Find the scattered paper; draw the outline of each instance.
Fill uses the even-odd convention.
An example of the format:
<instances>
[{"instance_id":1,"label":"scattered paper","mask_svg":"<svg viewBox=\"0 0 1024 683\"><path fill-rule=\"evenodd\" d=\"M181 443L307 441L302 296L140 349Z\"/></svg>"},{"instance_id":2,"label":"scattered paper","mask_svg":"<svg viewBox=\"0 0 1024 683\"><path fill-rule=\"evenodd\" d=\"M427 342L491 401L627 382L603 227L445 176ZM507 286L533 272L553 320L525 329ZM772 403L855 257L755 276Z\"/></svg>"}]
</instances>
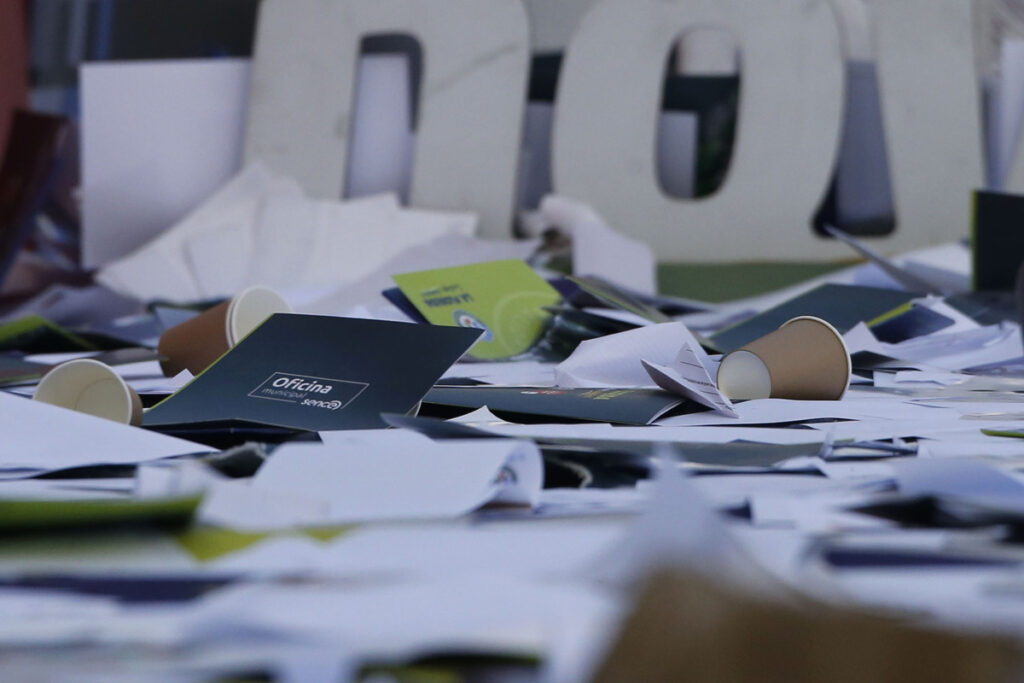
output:
<instances>
[{"instance_id":1,"label":"scattered paper","mask_svg":"<svg viewBox=\"0 0 1024 683\"><path fill-rule=\"evenodd\" d=\"M543 472L538 449L529 442L504 440L436 443L411 431L374 430L328 436L325 445L290 445L278 449L261 468L251 483L227 482L215 484L202 508L201 517L208 522L250 529L333 524L388 519L446 518L460 516L489 503L533 506L538 500Z\"/></svg>"},{"instance_id":2,"label":"scattered paper","mask_svg":"<svg viewBox=\"0 0 1024 683\"><path fill-rule=\"evenodd\" d=\"M254 284L283 287L341 286L355 282L406 249L449 234L471 237L477 225L473 214L406 209L399 206L395 195L379 195L345 202L307 199L294 181L273 173L259 163L249 166L185 218L127 256L104 267L97 275L98 280L117 292L142 300L162 299L183 302L230 296Z\"/></svg>"},{"instance_id":3,"label":"scattered paper","mask_svg":"<svg viewBox=\"0 0 1024 683\"><path fill-rule=\"evenodd\" d=\"M721 392L712 376L717 367L690 332L684 328L682 347L671 365L660 365L645 360L641 360L645 369L658 386L667 391L685 396L731 417L738 417L731 400Z\"/></svg>"},{"instance_id":4,"label":"scattered paper","mask_svg":"<svg viewBox=\"0 0 1024 683\"><path fill-rule=\"evenodd\" d=\"M989 508L996 508L1019 514L1024 513L1024 482L1008 473L977 459L930 458L906 460L894 464L899 491L908 496L933 496L946 497L971 503Z\"/></svg>"},{"instance_id":5,"label":"scattered paper","mask_svg":"<svg viewBox=\"0 0 1024 683\"><path fill-rule=\"evenodd\" d=\"M4 446L0 461L0 470L19 469L46 471L100 464L132 464L167 457L211 451L206 447L198 444L24 398L0 392L0 412L3 416L4 430Z\"/></svg>"},{"instance_id":6,"label":"scattered paper","mask_svg":"<svg viewBox=\"0 0 1024 683\"><path fill-rule=\"evenodd\" d=\"M642 360L661 365L669 365L676 359L681 347L693 338L683 323L665 323L635 329L582 342L572 354L555 368L556 386L575 388L652 387L657 385L643 368Z\"/></svg>"},{"instance_id":7,"label":"scattered paper","mask_svg":"<svg viewBox=\"0 0 1024 683\"><path fill-rule=\"evenodd\" d=\"M572 238L573 273L577 275L598 275L637 292L652 294L656 292L656 261L651 247L642 241L631 238L614 230L588 205L557 195L548 195L542 200L539 210L541 221L566 231Z\"/></svg>"}]
</instances>

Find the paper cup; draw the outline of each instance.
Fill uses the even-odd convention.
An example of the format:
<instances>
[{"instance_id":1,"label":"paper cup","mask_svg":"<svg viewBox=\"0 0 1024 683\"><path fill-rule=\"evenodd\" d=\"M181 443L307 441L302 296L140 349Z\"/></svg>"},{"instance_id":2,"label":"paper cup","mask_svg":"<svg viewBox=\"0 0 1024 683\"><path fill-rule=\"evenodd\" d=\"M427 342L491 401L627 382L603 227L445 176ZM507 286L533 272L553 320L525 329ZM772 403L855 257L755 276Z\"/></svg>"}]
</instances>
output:
<instances>
[{"instance_id":1,"label":"paper cup","mask_svg":"<svg viewBox=\"0 0 1024 683\"><path fill-rule=\"evenodd\" d=\"M199 374L273 314L291 312L291 307L274 290L256 285L241 292L233 298L207 310L195 317L165 331L158 344L158 352L167 358L161 362L162 371L170 378L187 368L194 376Z\"/></svg>"},{"instance_id":2,"label":"paper cup","mask_svg":"<svg viewBox=\"0 0 1024 683\"><path fill-rule=\"evenodd\" d=\"M734 400L777 398L808 400L839 400L848 388L852 368L849 354L843 338L833 326L818 317L802 316L790 320L775 331L748 344L724 357L718 371L717 382L722 393Z\"/></svg>"},{"instance_id":3,"label":"paper cup","mask_svg":"<svg viewBox=\"0 0 1024 683\"><path fill-rule=\"evenodd\" d=\"M142 403L137 393L108 365L92 359L79 359L60 364L45 375L36 388L33 399L54 405L127 424L136 425L141 423L143 412Z\"/></svg>"}]
</instances>

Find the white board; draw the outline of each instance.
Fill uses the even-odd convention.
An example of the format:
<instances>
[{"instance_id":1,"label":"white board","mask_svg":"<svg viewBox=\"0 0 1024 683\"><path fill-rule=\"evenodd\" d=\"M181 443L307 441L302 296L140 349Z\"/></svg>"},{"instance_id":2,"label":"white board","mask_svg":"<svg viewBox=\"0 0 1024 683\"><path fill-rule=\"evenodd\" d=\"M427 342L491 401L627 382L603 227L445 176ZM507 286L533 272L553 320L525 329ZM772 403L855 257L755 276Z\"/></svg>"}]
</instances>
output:
<instances>
[{"instance_id":1,"label":"white board","mask_svg":"<svg viewBox=\"0 0 1024 683\"><path fill-rule=\"evenodd\" d=\"M830 180L838 144L842 112L844 67L837 19L826 1L771 0L598 0L581 22L566 55L559 81L553 144L554 183L556 192L589 203L612 225L648 242L663 261L793 260L843 256L843 247L813 235L810 221ZM706 199L684 200L667 196L656 181L655 141L666 56L681 33L690 27L722 27L732 34L741 52L742 76L737 137L727 178L718 192Z\"/></svg>"},{"instance_id":2,"label":"white board","mask_svg":"<svg viewBox=\"0 0 1024 683\"><path fill-rule=\"evenodd\" d=\"M177 60L87 63L81 69L82 199L83 234L82 259L85 268L94 268L124 256L175 223L237 172L242 150L242 126L247 99L249 61L224 58L220 60Z\"/></svg>"},{"instance_id":3,"label":"white board","mask_svg":"<svg viewBox=\"0 0 1024 683\"><path fill-rule=\"evenodd\" d=\"M345 186L357 61L362 37L377 34L408 34L420 41L424 66L411 186L411 204L426 208L473 210L480 214L482 236L509 237L510 233L529 53L527 16L520 0L448 0L442 8L413 0L263 0L254 50L253 83L245 145L246 160L262 160L276 171L294 177L313 198L338 198Z\"/></svg>"}]
</instances>

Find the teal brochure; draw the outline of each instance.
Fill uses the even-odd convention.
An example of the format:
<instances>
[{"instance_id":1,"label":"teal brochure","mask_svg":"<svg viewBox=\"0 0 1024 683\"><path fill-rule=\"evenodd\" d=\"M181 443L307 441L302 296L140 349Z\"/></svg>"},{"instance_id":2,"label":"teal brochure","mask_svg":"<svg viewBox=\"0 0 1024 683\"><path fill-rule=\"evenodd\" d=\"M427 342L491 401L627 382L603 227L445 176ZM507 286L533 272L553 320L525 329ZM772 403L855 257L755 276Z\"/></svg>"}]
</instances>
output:
<instances>
[{"instance_id":1,"label":"teal brochure","mask_svg":"<svg viewBox=\"0 0 1024 683\"><path fill-rule=\"evenodd\" d=\"M435 386L424 398L424 412L429 404L440 406L475 409L486 406L496 414L507 414L519 419L554 418L576 421L593 421L632 425L646 425L678 408L684 412L694 412L706 409L695 402L660 390L638 389L595 389L488 386Z\"/></svg>"},{"instance_id":2,"label":"teal brochure","mask_svg":"<svg viewBox=\"0 0 1024 683\"><path fill-rule=\"evenodd\" d=\"M433 325L470 327L483 330L483 336L470 352L472 357L486 360L510 358L527 352L540 338L550 317L546 308L561 302L561 295L524 261L511 259L395 275L393 279L415 308Z\"/></svg>"},{"instance_id":3,"label":"teal brochure","mask_svg":"<svg viewBox=\"0 0 1024 683\"><path fill-rule=\"evenodd\" d=\"M386 427L380 413L408 413L451 365L463 355L482 333L476 329L297 314L275 314L186 386L145 413L143 426L156 429L188 425L243 423L317 431Z\"/></svg>"},{"instance_id":4,"label":"teal brochure","mask_svg":"<svg viewBox=\"0 0 1024 683\"><path fill-rule=\"evenodd\" d=\"M983 291L1014 290L1019 270L1024 259L1024 236L1020 230L1021 222L1024 217L1024 196L1008 193L977 191L973 193L973 217L971 234L973 289Z\"/></svg>"},{"instance_id":5,"label":"teal brochure","mask_svg":"<svg viewBox=\"0 0 1024 683\"><path fill-rule=\"evenodd\" d=\"M0 353L0 386L38 381L52 366L43 364L27 361L19 356Z\"/></svg>"}]
</instances>

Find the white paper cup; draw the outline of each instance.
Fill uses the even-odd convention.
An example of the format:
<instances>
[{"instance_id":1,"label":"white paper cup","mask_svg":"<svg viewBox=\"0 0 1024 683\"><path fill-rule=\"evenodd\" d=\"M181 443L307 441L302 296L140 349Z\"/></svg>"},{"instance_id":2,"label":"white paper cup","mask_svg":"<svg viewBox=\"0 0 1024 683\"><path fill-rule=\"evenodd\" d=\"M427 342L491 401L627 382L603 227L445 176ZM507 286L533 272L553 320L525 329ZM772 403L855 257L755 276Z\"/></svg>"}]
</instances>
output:
<instances>
[{"instance_id":1,"label":"white paper cup","mask_svg":"<svg viewBox=\"0 0 1024 683\"><path fill-rule=\"evenodd\" d=\"M261 286L255 286L244 290L234 297L164 332L159 341L158 350L167 360L161 362L161 368L166 376L171 377L186 369L196 376L210 365L273 314L292 312L291 308L283 298L271 289Z\"/></svg>"},{"instance_id":2,"label":"white paper cup","mask_svg":"<svg viewBox=\"0 0 1024 683\"><path fill-rule=\"evenodd\" d=\"M839 400L848 389L852 366L850 356L841 334L827 321L811 316L801 316L788 321L775 331L756 340L725 356L718 370L717 381L720 391L732 400L740 400L764 398L781 398L805 400Z\"/></svg>"},{"instance_id":3,"label":"white paper cup","mask_svg":"<svg viewBox=\"0 0 1024 683\"><path fill-rule=\"evenodd\" d=\"M271 289L263 286L253 286L241 292L229 301L225 321L225 332L227 343L231 348L260 325L273 314L292 312L292 308L278 293Z\"/></svg>"},{"instance_id":4,"label":"white paper cup","mask_svg":"<svg viewBox=\"0 0 1024 683\"><path fill-rule=\"evenodd\" d=\"M136 392L108 365L92 359L79 359L60 364L45 375L36 388L33 399L46 403L126 424L137 425L141 423L143 412L141 400Z\"/></svg>"}]
</instances>

